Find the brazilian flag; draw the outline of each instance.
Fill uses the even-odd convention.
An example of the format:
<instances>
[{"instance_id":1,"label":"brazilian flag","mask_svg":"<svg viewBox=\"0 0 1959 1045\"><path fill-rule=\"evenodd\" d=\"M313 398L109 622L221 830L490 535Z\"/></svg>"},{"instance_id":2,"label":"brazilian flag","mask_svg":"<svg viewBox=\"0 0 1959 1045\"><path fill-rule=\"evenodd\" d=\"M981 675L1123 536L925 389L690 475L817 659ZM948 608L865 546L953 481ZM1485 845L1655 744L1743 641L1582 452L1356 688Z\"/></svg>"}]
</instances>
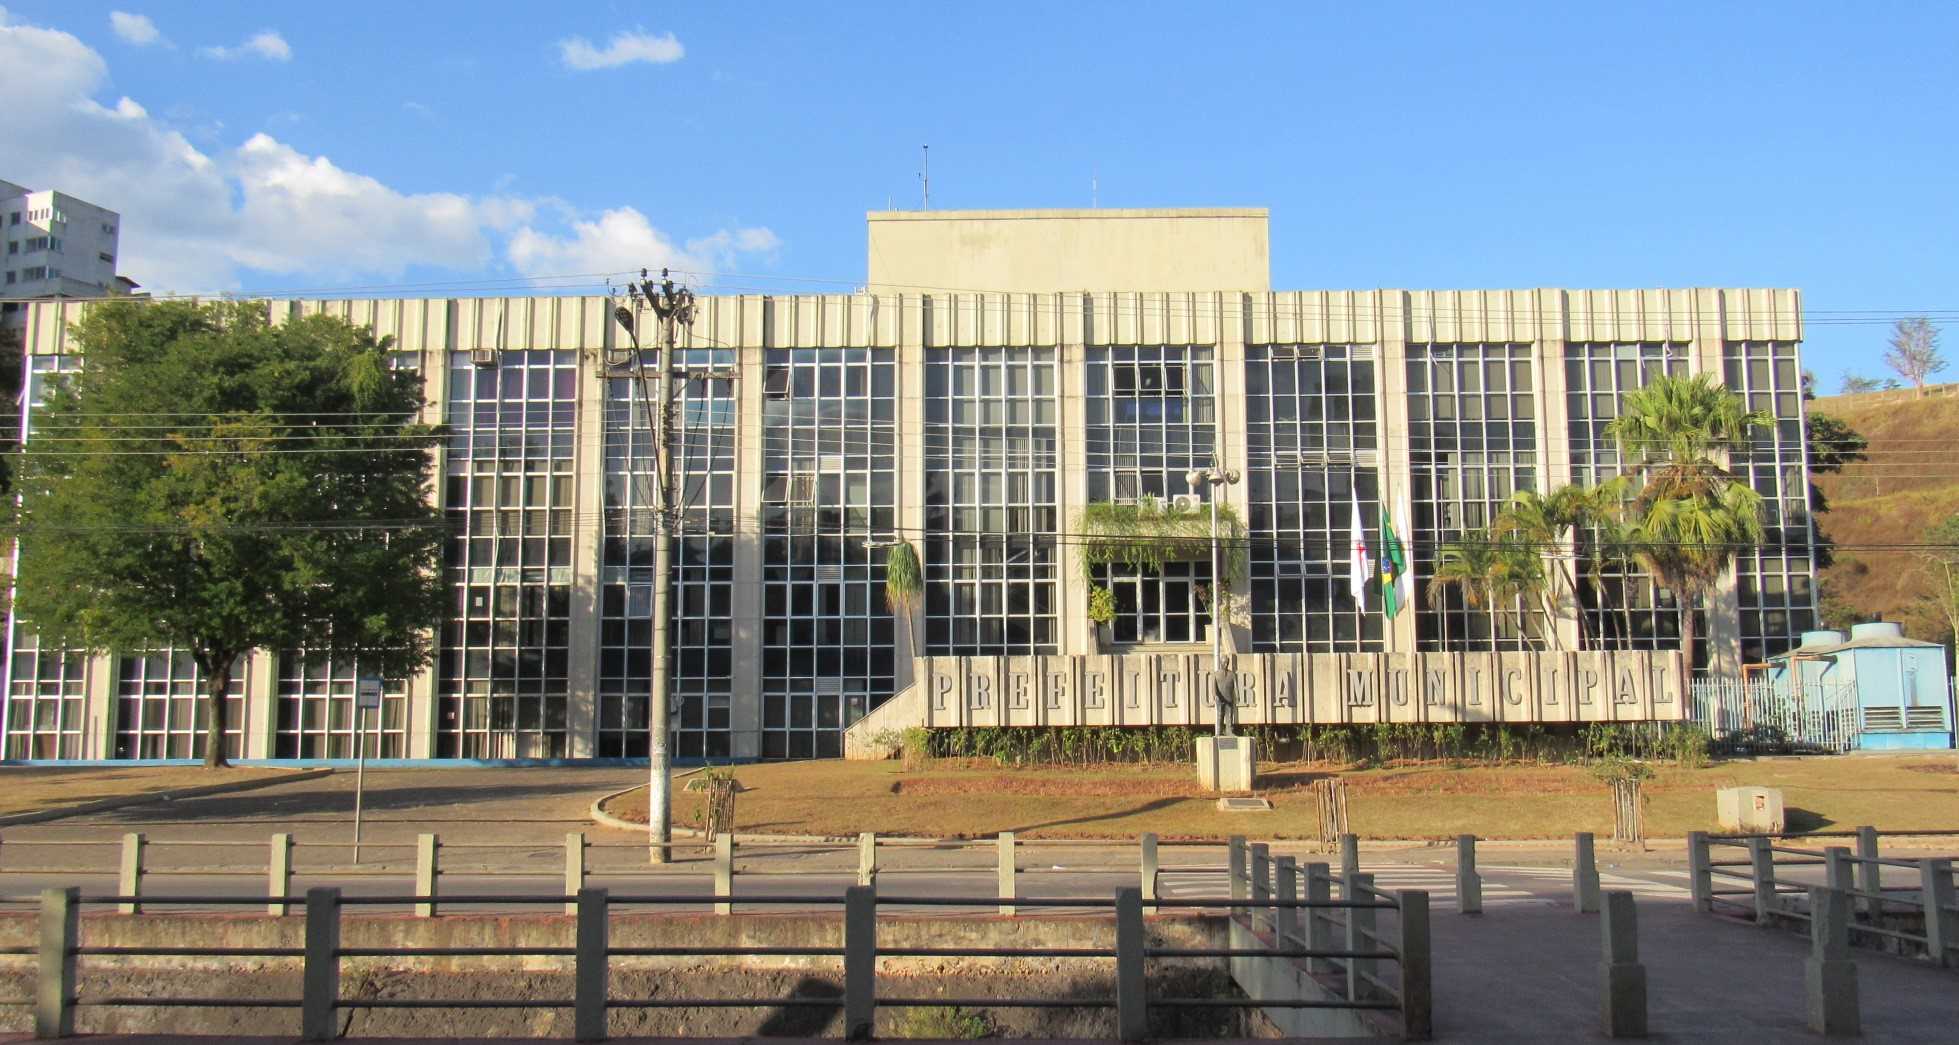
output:
<instances>
[{"instance_id":1,"label":"brazilian flag","mask_svg":"<svg viewBox=\"0 0 1959 1045\"><path fill-rule=\"evenodd\" d=\"M1410 587L1404 549L1394 529L1388 508L1384 501L1380 513L1380 546L1378 559L1383 610L1388 619L1394 618L1408 597Z\"/></svg>"}]
</instances>

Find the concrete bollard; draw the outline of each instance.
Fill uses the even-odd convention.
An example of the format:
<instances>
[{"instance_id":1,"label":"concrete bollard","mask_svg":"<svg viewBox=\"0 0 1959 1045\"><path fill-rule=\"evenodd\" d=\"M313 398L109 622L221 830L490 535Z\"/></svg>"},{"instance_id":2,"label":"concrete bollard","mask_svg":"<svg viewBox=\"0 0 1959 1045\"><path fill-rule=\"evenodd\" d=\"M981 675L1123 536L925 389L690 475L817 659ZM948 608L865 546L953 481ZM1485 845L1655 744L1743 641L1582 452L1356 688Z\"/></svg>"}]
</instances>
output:
<instances>
[{"instance_id":1,"label":"concrete bollard","mask_svg":"<svg viewBox=\"0 0 1959 1045\"><path fill-rule=\"evenodd\" d=\"M285 898L291 895L292 873L292 860L294 849L293 836L288 833L276 833L271 836L268 861L268 897L267 914L283 917L289 913L290 907Z\"/></svg>"},{"instance_id":2,"label":"concrete bollard","mask_svg":"<svg viewBox=\"0 0 1959 1045\"><path fill-rule=\"evenodd\" d=\"M1603 894L1601 927L1602 957L1600 968L1600 1002L1601 1030L1607 1037L1645 1037L1648 1031L1648 1005L1646 969L1638 959L1636 906L1631 891L1614 890Z\"/></svg>"},{"instance_id":3,"label":"concrete bollard","mask_svg":"<svg viewBox=\"0 0 1959 1045\"><path fill-rule=\"evenodd\" d=\"M417 835L415 894L427 898L416 903L416 915L422 917L434 917L438 910L437 896L439 875L438 858L439 841L435 834L426 833Z\"/></svg>"},{"instance_id":4,"label":"concrete bollard","mask_svg":"<svg viewBox=\"0 0 1959 1045\"><path fill-rule=\"evenodd\" d=\"M1018 909L1013 902L1017 895L1017 858L1015 834L1011 832L1001 832L997 839L997 885L999 900L998 914L1005 916L1014 916Z\"/></svg>"},{"instance_id":5,"label":"concrete bollard","mask_svg":"<svg viewBox=\"0 0 1959 1045\"><path fill-rule=\"evenodd\" d=\"M1776 909L1775 877L1771 842L1768 838L1754 837L1747 840L1750 863L1750 876L1753 889L1753 903L1755 922L1758 927L1767 927L1770 923L1770 916Z\"/></svg>"},{"instance_id":6,"label":"concrete bollard","mask_svg":"<svg viewBox=\"0 0 1959 1045\"><path fill-rule=\"evenodd\" d=\"M856 885L875 888L878 868L877 859L877 836L875 832L861 832L858 837L858 866Z\"/></svg>"},{"instance_id":7,"label":"concrete bollard","mask_svg":"<svg viewBox=\"0 0 1959 1045\"><path fill-rule=\"evenodd\" d=\"M1249 891L1252 909L1249 927L1256 932L1262 927L1268 928L1273 924L1269 907L1270 895L1270 858L1268 845L1263 842L1249 845Z\"/></svg>"},{"instance_id":8,"label":"concrete bollard","mask_svg":"<svg viewBox=\"0 0 1959 1045\"><path fill-rule=\"evenodd\" d=\"M1274 936L1281 950L1301 948L1299 908L1292 905L1299 899L1298 874L1295 857L1281 856L1274 859L1274 896L1280 906L1274 909Z\"/></svg>"},{"instance_id":9,"label":"concrete bollard","mask_svg":"<svg viewBox=\"0 0 1959 1045\"><path fill-rule=\"evenodd\" d=\"M1329 950L1333 942L1332 927L1325 904L1331 903L1331 884L1328 864L1315 862L1307 864L1304 870L1305 900L1311 905L1303 910L1307 950ZM1324 972L1328 967L1327 962L1319 958L1307 958L1308 973Z\"/></svg>"},{"instance_id":10,"label":"concrete bollard","mask_svg":"<svg viewBox=\"0 0 1959 1045\"><path fill-rule=\"evenodd\" d=\"M118 904L118 912L124 914L136 914L141 912L140 899L144 866L145 835L141 833L126 833L123 837L118 888L121 895L130 898Z\"/></svg>"},{"instance_id":11,"label":"concrete bollard","mask_svg":"<svg viewBox=\"0 0 1959 1045\"><path fill-rule=\"evenodd\" d=\"M37 1038L67 1037L73 1034L73 1013L77 979L77 955L79 902L80 890L75 887L43 889L39 925L38 965L34 993L34 1033Z\"/></svg>"},{"instance_id":12,"label":"concrete bollard","mask_svg":"<svg viewBox=\"0 0 1959 1045\"><path fill-rule=\"evenodd\" d=\"M1154 912L1157 898L1157 882L1159 870L1158 836L1154 833L1143 833L1139 840L1140 861L1139 872L1141 896L1146 905L1146 910Z\"/></svg>"},{"instance_id":13,"label":"concrete bollard","mask_svg":"<svg viewBox=\"0 0 1959 1045\"><path fill-rule=\"evenodd\" d=\"M574 1024L577 1041L603 1041L608 1036L607 1017L607 997L609 974L609 923L608 915L609 897L607 889L580 889L576 891L573 906L576 919L574 957Z\"/></svg>"},{"instance_id":14,"label":"concrete bollard","mask_svg":"<svg viewBox=\"0 0 1959 1045\"><path fill-rule=\"evenodd\" d=\"M570 832L565 836L564 851L564 892L566 896L565 913L575 915L579 913L578 895L585 889L585 872L586 842L582 832Z\"/></svg>"},{"instance_id":15,"label":"concrete bollard","mask_svg":"<svg viewBox=\"0 0 1959 1045\"><path fill-rule=\"evenodd\" d=\"M1875 920L1882 912L1882 901L1876 897L1882 896L1881 875L1882 867L1875 862L1879 857L1879 838L1875 828L1868 826L1860 826L1855 831L1857 864L1857 875L1860 891L1870 895L1860 898L1859 906L1867 919Z\"/></svg>"},{"instance_id":16,"label":"concrete bollard","mask_svg":"<svg viewBox=\"0 0 1959 1045\"><path fill-rule=\"evenodd\" d=\"M1594 834L1590 832L1576 832L1574 839L1573 888L1574 909L1578 913L1597 913L1599 909L1599 881L1596 863Z\"/></svg>"},{"instance_id":17,"label":"concrete bollard","mask_svg":"<svg viewBox=\"0 0 1959 1045\"><path fill-rule=\"evenodd\" d=\"M853 886L846 889L844 927L844 1015L843 1038L853 1041L865 1041L872 1037L876 1011L875 979L877 943L877 917L875 892L868 887Z\"/></svg>"},{"instance_id":18,"label":"concrete bollard","mask_svg":"<svg viewBox=\"0 0 1959 1045\"><path fill-rule=\"evenodd\" d=\"M1860 1032L1860 1011L1857 969L1849 951L1849 896L1823 887L1812 887L1809 891L1811 920L1811 950L1805 964L1808 1021L1811 1031L1828 1036L1857 1036Z\"/></svg>"},{"instance_id":19,"label":"concrete bollard","mask_svg":"<svg viewBox=\"0 0 1959 1045\"><path fill-rule=\"evenodd\" d=\"M1688 832L1687 847L1691 898L1696 911L1703 913L1711 913L1713 903L1711 853L1710 844L1706 832Z\"/></svg>"},{"instance_id":20,"label":"concrete bollard","mask_svg":"<svg viewBox=\"0 0 1959 1045\"><path fill-rule=\"evenodd\" d=\"M1117 891L1115 899L1116 933L1116 1001L1119 1038L1126 1042L1141 1042L1148 1036L1148 1010L1146 970L1146 935L1140 890L1124 888Z\"/></svg>"},{"instance_id":21,"label":"concrete bollard","mask_svg":"<svg viewBox=\"0 0 1959 1045\"><path fill-rule=\"evenodd\" d=\"M340 892L337 888L310 889L307 894L304 936L302 982L302 1040L323 1041L340 1037L336 1019L339 994Z\"/></svg>"},{"instance_id":22,"label":"concrete bollard","mask_svg":"<svg viewBox=\"0 0 1959 1045\"><path fill-rule=\"evenodd\" d=\"M1432 1038L1432 958L1428 893L1418 890L1402 890L1397 893L1399 935L1397 948L1401 979L1400 998L1404 1041L1424 1041Z\"/></svg>"},{"instance_id":23,"label":"concrete bollard","mask_svg":"<svg viewBox=\"0 0 1959 1045\"><path fill-rule=\"evenodd\" d=\"M1340 857L1340 868L1342 876L1357 872L1360 867L1358 852L1358 840L1357 835L1350 833L1344 833L1339 837Z\"/></svg>"},{"instance_id":24,"label":"concrete bollard","mask_svg":"<svg viewBox=\"0 0 1959 1045\"><path fill-rule=\"evenodd\" d=\"M1481 879L1476 867L1476 836L1466 834L1457 836L1456 894L1458 913L1466 915L1479 915L1483 912Z\"/></svg>"},{"instance_id":25,"label":"concrete bollard","mask_svg":"<svg viewBox=\"0 0 1959 1045\"><path fill-rule=\"evenodd\" d=\"M1925 930L1928 946L1928 956L1935 964L1949 968L1955 965L1954 949L1959 946L1959 913L1954 912L1955 894L1951 858L1934 858L1920 861L1921 895L1925 913Z\"/></svg>"},{"instance_id":26,"label":"concrete bollard","mask_svg":"<svg viewBox=\"0 0 1959 1045\"><path fill-rule=\"evenodd\" d=\"M722 831L714 837L714 881L715 895L724 898L715 902L715 914L728 915L733 913L734 877L734 837L731 831Z\"/></svg>"},{"instance_id":27,"label":"concrete bollard","mask_svg":"<svg viewBox=\"0 0 1959 1045\"><path fill-rule=\"evenodd\" d=\"M1354 872L1342 877L1342 901L1354 905L1346 908L1347 920L1346 949L1355 952L1381 949L1380 943L1372 937L1377 923L1375 908L1371 905L1377 901L1370 891L1373 881L1372 873ZM1360 1000L1369 996L1374 990L1369 978L1377 975L1378 960L1370 958L1348 958L1347 963L1348 1000Z\"/></svg>"}]
</instances>

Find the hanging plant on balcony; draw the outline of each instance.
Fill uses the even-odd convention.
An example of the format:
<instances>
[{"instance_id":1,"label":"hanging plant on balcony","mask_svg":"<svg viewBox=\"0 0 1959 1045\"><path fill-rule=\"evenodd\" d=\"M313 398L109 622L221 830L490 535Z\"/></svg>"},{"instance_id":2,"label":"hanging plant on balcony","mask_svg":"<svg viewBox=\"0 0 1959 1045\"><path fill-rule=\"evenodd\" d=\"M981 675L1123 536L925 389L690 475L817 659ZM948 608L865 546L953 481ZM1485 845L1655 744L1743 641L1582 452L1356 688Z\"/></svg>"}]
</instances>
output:
<instances>
[{"instance_id":1,"label":"hanging plant on balcony","mask_svg":"<svg viewBox=\"0 0 1959 1045\"><path fill-rule=\"evenodd\" d=\"M1098 583L1097 571L1104 566L1123 566L1147 573L1159 573L1166 562L1209 561L1211 520L1210 505L1182 506L1159 499L1147 499L1135 504L1096 502L1085 505L1076 518L1076 532L1081 535L1083 580L1093 589ZM1243 525L1230 503L1217 505L1224 591L1242 585L1249 572Z\"/></svg>"},{"instance_id":2,"label":"hanging plant on balcony","mask_svg":"<svg viewBox=\"0 0 1959 1045\"><path fill-rule=\"evenodd\" d=\"M891 545L887 552L885 601L889 610L897 615L908 615L915 609L922 597L923 585L921 565L911 544L905 540Z\"/></svg>"},{"instance_id":3,"label":"hanging plant on balcony","mask_svg":"<svg viewBox=\"0 0 1959 1045\"><path fill-rule=\"evenodd\" d=\"M1115 594L1112 589L1091 582L1088 595L1087 615L1094 624L1105 626L1113 624L1117 618L1118 610Z\"/></svg>"}]
</instances>

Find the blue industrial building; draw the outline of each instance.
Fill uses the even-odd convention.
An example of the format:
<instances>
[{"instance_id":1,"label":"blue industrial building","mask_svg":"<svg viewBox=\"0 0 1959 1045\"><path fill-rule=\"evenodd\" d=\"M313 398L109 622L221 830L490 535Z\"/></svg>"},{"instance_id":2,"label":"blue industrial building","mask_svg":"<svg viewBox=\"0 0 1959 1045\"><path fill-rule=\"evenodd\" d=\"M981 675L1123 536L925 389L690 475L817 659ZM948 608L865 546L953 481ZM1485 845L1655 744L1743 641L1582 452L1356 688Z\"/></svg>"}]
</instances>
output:
<instances>
[{"instance_id":1,"label":"blue industrial building","mask_svg":"<svg viewBox=\"0 0 1959 1045\"><path fill-rule=\"evenodd\" d=\"M1875 622L1854 625L1847 639L1842 632L1823 630L1803 633L1801 646L1769 659L1771 689L1800 688L1803 693L1855 693L1857 748L1865 750L1951 749L1954 745L1952 694L1942 645L1906 638L1897 623Z\"/></svg>"}]
</instances>

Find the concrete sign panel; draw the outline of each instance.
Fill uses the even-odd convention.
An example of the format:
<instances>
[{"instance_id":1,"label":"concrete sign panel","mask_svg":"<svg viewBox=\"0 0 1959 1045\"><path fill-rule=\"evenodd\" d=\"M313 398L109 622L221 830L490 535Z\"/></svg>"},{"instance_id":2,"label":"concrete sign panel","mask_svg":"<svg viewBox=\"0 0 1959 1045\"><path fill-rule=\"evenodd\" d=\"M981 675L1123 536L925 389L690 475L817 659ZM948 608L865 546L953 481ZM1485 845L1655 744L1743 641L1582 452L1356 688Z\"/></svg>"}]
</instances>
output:
<instances>
[{"instance_id":1,"label":"concrete sign panel","mask_svg":"<svg viewBox=\"0 0 1959 1045\"><path fill-rule=\"evenodd\" d=\"M1251 725L1460 722L1545 723L1681 720L1687 713L1679 689L1679 652L1629 652L1507 653L1239 654L1228 661L1239 724ZM1028 657L941 657L917 659L928 727L1209 725L1214 721L1216 692L1208 653L1185 653Z\"/></svg>"}]
</instances>

